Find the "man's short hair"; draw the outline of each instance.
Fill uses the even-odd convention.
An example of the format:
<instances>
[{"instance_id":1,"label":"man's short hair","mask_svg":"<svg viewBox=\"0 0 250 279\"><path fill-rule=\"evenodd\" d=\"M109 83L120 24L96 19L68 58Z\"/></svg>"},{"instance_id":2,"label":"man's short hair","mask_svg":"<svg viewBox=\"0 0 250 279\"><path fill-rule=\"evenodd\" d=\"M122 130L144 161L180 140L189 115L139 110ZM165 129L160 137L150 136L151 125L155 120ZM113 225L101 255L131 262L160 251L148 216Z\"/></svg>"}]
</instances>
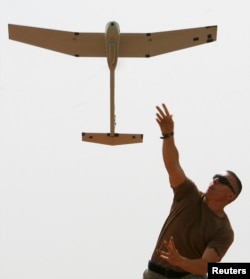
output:
<instances>
[{"instance_id":1,"label":"man's short hair","mask_svg":"<svg viewBox=\"0 0 250 279\"><path fill-rule=\"evenodd\" d=\"M232 171L230 170L226 170L227 174L228 173L235 178L236 182L237 182L238 190L236 194L237 194L237 197L239 195L242 189L242 185L241 181L237 175Z\"/></svg>"}]
</instances>

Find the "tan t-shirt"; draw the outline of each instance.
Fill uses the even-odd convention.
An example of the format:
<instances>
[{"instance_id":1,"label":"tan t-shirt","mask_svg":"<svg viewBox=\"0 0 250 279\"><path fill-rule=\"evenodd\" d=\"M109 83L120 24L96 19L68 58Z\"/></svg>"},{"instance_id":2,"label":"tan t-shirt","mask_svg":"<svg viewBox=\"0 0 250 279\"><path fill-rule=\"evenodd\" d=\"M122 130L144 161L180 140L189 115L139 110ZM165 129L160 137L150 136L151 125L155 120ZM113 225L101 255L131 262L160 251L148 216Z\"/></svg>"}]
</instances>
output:
<instances>
[{"instance_id":1,"label":"tan t-shirt","mask_svg":"<svg viewBox=\"0 0 250 279\"><path fill-rule=\"evenodd\" d=\"M184 271L180 269L172 266L160 258L158 253L155 250L164 248L163 241L168 240L173 236L176 248L182 256L192 259L201 258L205 249L208 247L215 249L220 257L223 257L227 250L233 242L234 237L234 233L227 215L220 217L213 213L204 201L204 193L200 192L192 181L187 178L184 183L178 187L174 189L174 196L173 203L171 207L170 213L164 224L158 239L154 252L151 259L154 263L166 268L172 269L178 271Z\"/></svg>"}]
</instances>

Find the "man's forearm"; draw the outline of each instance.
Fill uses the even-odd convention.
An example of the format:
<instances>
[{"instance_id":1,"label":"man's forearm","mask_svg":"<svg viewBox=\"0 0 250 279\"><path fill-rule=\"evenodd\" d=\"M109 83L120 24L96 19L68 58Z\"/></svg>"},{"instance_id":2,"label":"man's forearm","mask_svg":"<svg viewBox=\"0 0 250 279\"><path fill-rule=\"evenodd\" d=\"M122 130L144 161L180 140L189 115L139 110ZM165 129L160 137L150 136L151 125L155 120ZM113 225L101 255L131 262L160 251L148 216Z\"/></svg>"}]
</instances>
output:
<instances>
[{"instance_id":1,"label":"man's forearm","mask_svg":"<svg viewBox=\"0 0 250 279\"><path fill-rule=\"evenodd\" d=\"M207 261L206 261L202 259L190 259L183 257L178 265L178 267L179 267L188 272L199 275L204 275L206 274L208 269L208 265Z\"/></svg>"},{"instance_id":2,"label":"man's forearm","mask_svg":"<svg viewBox=\"0 0 250 279\"><path fill-rule=\"evenodd\" d=\"M179 153L177 149L174 141L174 137L172 136L171 138L163 139L163 158L165 166L168 172L172 172L170 171L175 168L178 164L179 166Z\"/></svg>"}]
</instances>

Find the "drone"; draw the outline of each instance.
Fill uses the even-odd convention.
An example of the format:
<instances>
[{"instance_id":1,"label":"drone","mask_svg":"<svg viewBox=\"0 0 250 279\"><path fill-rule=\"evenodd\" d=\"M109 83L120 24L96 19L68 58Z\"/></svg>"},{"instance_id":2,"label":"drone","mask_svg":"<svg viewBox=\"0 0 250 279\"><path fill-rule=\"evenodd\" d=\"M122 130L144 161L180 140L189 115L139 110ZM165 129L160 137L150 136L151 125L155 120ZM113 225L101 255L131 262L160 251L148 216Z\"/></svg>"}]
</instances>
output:
<instances>
[{"instance_id":1,"label":"drone","mask_svg":"<svg viewBox=\"0 0 250 279\"><path fill-rule=\"evenodd\" d=\"M86 33L72 32L9 24L9 39L59 52L77 57L106 57L110 73L110 130L106 133L102 133L82 132L82 140L88 142L110 145L118 145L136 143L141 143L143 140L143 134L129 134L117 133L115 130L115 71L117 64L119 58L131 57L132 58L148 58L166 53L199 45L216 41L217 33L217 26L210 26L186 29L149 33L120 33L120 28L118 22L111 21L106 24L105 33Z\"/></svg>"}]
</instances>

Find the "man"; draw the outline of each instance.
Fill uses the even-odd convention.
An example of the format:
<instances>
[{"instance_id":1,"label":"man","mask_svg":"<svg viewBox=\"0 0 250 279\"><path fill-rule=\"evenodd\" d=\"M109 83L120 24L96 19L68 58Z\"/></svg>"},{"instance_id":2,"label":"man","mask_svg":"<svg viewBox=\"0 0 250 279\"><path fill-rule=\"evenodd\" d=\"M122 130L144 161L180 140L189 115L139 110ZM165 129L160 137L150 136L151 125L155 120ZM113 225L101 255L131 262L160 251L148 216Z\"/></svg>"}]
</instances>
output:
<instances>
[{"instance_id":1,"label":"man","mask_svg":"<svg viewBox=\"0 0 250 279\"><path fill-rule=\"evenodd\" d=\"M206 278L207 270L207 264L210 262L219 262L225 254L227 250L233 242L234 234L227 216L224 211L224 207L236 199L240 192L242 187L241 182L234 172L230 171L225 171L214 176L205 193L200 192L196 186L186 175L180 164L178 151L175 145L174 138L174 122L164 103L161 108L157 106L157 121L161 129L163 142L163 160L169 176L169 181L174 193L174 197L169 216L166 220L160 233L155 249L149 262L148 266L143 275L144 279L189 278Z\"/></svg>"}]
</instances>

